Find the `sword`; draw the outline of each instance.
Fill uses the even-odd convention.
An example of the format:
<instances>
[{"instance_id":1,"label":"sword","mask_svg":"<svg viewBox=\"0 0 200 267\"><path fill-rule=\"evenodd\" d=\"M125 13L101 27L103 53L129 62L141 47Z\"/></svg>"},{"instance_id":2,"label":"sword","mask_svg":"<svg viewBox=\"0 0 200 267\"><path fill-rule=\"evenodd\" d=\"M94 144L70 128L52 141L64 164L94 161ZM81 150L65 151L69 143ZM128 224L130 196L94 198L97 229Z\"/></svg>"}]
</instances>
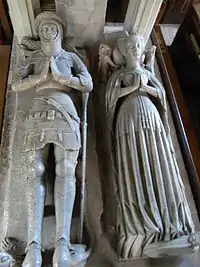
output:
<instances>
[{"instance_id":1,"label":"sword","mask_svg":"<svg viewBox=\"0 0 200 267\"><path fill-rule=\"evenodd\" d=\"M83 242L83 232L84 222L85 204L85 199L86 181L86 153L87 135L87 107L88 103L89 93L83 93L82 95L83 111L83 115L82 134L82 170L81 172L82 176L81 183L82 181L81 188L81 196L80 215L80 226L78 239L81 245Z\"/></svg>"}]
</instances>

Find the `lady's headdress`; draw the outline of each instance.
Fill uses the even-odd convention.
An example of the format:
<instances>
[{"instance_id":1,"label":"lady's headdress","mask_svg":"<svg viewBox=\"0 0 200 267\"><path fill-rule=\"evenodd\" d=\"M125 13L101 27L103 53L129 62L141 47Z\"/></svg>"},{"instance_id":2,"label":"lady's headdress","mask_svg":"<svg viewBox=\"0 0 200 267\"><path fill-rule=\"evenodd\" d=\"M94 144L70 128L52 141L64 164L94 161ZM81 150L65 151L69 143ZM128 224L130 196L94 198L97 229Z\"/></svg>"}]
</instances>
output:
<instances>
[{"instance_id":1,"label":"lady's headdress","mask_svg":"<svg viewBox=\"0 0 200 267\"><path fill-rule=\"evenodd\" d=\"M128 42L132 42L137 38L138 40L139 38L142 45L142 50L143 52L145 48L144 45L144 41L143 36L140 35L136 33L134 33L130 35L129 34L127 31L125 31L122 36L122 37L118 39L118 46L120 51L124 56L126 53L126 47L128 46L126 46Z\"/></svg>"}]
</instances>

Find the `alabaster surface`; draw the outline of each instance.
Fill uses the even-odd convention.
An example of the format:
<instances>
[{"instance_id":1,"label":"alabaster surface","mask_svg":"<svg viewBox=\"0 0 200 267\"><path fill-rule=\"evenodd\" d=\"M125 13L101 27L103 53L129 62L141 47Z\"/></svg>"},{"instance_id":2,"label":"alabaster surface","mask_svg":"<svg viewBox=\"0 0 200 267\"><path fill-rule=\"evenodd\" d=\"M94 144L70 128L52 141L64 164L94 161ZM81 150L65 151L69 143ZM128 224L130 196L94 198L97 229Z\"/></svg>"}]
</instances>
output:
<instances>
[{"instance_id":1,"label":"alabaster surface","mask_svg":"<svg viewBox=\"0 0 200 267\"><path fill-rule=\"evenodd\" d=\"M99 98L104 109L101 114L103 118L102 123L108 122L106 127L101 130L101 134L104 138L106 145L99 146L100 151L107 156L107 162L101 165L108 169L106 180L102 176L104 197L105 226L112 245L121 260L128 260L149 257L158 257L166 255L180 255L185 250L192 253L194 247L190 241L194 239L195 249L198 249L198 233L194 236L194 225L192 217L196 218L196 213L191 214L186 195L188 191L188 185L185 190L181 178L185 176L182 165L177 166L177 157L175 151L171 137L174 137L174 132L170 135L170 129L174 131L171 115L169 121L167 111L168 106L164 89L155 76L154 63L155 47L144 50L142 37L135 35L117 38L118 42L110 35L105 38L104 43L100 47L99 55L100 60L98 69L100 77L99 91ZM190 200L191 195L187 195ZM121 32L121 36L125 34Z\"/></svg>"},{"instance_id":2,"label":"alabaster surface","mask_svg":"<svg viewBox=\"0 0 200 267\"><path fill-rule=\"evenodd\" d=\"M110 223L113 218L112 213L108 207L112 202L112 191L109 187L107 172L108 167L105 163L104 138L105 120L101 121L105 111L104 101L105 91L105 76L100 82L97 78L97 73L93 78L95 86L92 96L89 101L88 110L87 170L87 182L85 219L85 232L84 239L87 246L93 248L92 252L86 264L87 267L128 267L137 266L141 267L166 266L180 267L192 266L196 267L199 266L199 253L184 255L176 258L150 259L119 261L116 244L116 238L115 230ZM24 158L23 153L19 152L22 147L21 141L24 137L24 126L20 118L29 112L36 93L25 92L17 93L11 90L11 85L15 79L16 74L19 63L24 58L24 54L14 42L13 47L6 104L5 108L3 134L1 148L1 163L0 203L1 240L12 235L17 238L26 242L27 238L27 221L26 202L25 197L26 193L25 189L26 185L25 180L25 168L18 166L23 163ZM199 221L197 216L194 202L176 134L171 114L168 106L168 114L170 131L178 165L185 188L186 194L194 222L197 230L199 229ZM43 262L44 266L48 267L52 266L52 256L55 243L56 229L54 213L53 209L47 210L43 220L42 247L49 250L50 254L44 253L43 258ZM71 229L71 243L76 242L79 223L79 192L77 191L77 207L75 203L74 212ZM111 73L118 62L110 61L110 47L111 43L116 45L117 39L114 32L111 42L105 42L109 45L106 49ZM53 184L50 182L47 187L46 206L54 206L53 188ZM76 168L77 188L79 190L81 179L81 165L79 161ZM157 77L159 77L159 71L156 64L155 72ZM48 179L53 179L51 169L49 174ZM23 255L26 244L22 243L22 251ZM21 247L18 246L17 255ZM26 51L25 54L30 54L30 51ZM2 263L4 267L9 266ZM106 37L107 41L110 37ZM1 257L4 255L2 251Z\"/></svg>"},{"instance_id":3,"label":"alabaster surface","mask_svg":"<svg viewBox=\"0 0 200 267\"><path fill-rule=\"evenodd\" d=\"M54 247L53 266L84 266L90 253L89 244L84 245L85 199L86 195L85 184L86 166L87 106L89 93L93 88L92 79L84 63L79 57L78 51L74 48L73 52L66 51L62 47L64 28L61 19L53 12L44 12L37 16L35 24L37 33L40 39L38 41L27 39L23 42L22 47L30 51L27 57L18 57L17 69L11 83L11 103L15 107L10 115L11 119L9 133L5 142L10 142L9 151L10 161L5 163L7 169L2 170L10 173L11 177L6 183L6 190L4 206L4 216L2 224L3 232L2 249L12 255L17 262L17 257L25 255L22 266L42 266L42 257L41 253L43 249L48 251ZM77 182L76 175L78 169L77 165L81 162L81 179ZM46 198L47 192L54 197ZM72 219L79 217L78 221ZM76 192L78 196L75 200ZM71 227L72 223L75 228ZM80 127L80 119L82 124Z\"/></svg>"},{"instance_id":4,"label":"alabaster surface","mask_svg":"<svg viewBox=\"0 0 200 267\"><path fill-rule=\"evenodd\" d=\"M74 37L75 44L79 47L84 47L85 45L90 46L97 42L101 39L105 22L106 11L107 5L107 0L97 1L99 0L77 0L73 1L69 0L56 0L56 9L58 13L62 19L66 24L68 28L68 35Z\"/></svg>"}]
</instances>

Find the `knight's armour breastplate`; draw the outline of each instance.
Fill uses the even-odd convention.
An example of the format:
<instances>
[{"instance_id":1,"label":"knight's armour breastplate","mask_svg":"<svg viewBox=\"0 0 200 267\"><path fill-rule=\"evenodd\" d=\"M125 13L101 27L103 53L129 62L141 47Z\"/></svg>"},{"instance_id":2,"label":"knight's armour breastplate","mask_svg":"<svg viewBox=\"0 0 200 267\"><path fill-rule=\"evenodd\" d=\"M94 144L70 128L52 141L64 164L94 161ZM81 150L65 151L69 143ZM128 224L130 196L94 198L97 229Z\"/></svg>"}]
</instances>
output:
<instances>
[{"instance_id":1,"label":"knight's armour breastplate","mask_svg":"<svg viewBox=\"0 0 200 267\"><path fill-rule=\"evenodd\" d=\"M72 58L71 53L67 52L63 50L58 56L54 58L54 59L59 70L63 75L70 75L73 67L74 67ZM31 62L30 63L34 65L34 73L39 75L42 71L43 71L45 62L47 58L46 57L42 52L42 51L35 53L33 58Z\"/></svg>"}]
</instances>

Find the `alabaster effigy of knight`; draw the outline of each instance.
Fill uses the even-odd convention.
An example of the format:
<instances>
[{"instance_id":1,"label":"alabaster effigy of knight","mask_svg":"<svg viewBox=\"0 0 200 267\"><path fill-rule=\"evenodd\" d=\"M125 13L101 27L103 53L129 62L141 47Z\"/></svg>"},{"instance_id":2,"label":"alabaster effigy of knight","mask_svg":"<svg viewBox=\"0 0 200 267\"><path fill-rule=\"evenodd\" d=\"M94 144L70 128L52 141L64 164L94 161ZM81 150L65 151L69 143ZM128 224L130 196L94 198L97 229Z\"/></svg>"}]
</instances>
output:
<instances>
[{"instance_id":1,"label":"alabaster effigy of knight","mask_svg":"<svg viewBox=\"0 0 200 267\"><path fill-rule=\"evenodd\" d=\"M84 63L76 53L70 52L62 48L62 41L65 28L57 14L52 12L43 12L36 17L36 30L40 39L36 42L27 41L28 45L34 47L35 43L37 47L28 58L27 57L19 69L17 78L12 84L11 88L20 98L27 93L26 101L20 108L19 120L22 121L22 125L24 130L24 138L20 145L22 154L24 159L22 163L21 170L25 165L25 170L23 174L26 180L24 189L25 193L25 205L27 220L27 228L24 229L27 233L25 257L22 266L25 267L42 267L42 230L46 193L46 183L45 178L47 167L47 157L49 153L50 144L53 144L54 149L55 167L55 174L54 195L56 231L55 236L55 248L52 261L54 267L79 266L84 266L88 256L86 247L82 244L72 245L70 241L70 235L76 188L76 177L75 172L79 156L79 153L82 142L86 137L86 121L82 121L83 131L82 129L83 138L81 138L80 127L80 118L78 114L74 99L78 92L82 94L83 116L86 120L87 98L93 87L92 79ZM84 140L84 145L82 154L85 158L86 142ZM82 242L82 233L83 229L80 229L80 242ZM83 210L80 224L83 228ZM25 105L29 106L25 111ZM12 239L12 235L7 237ZM80 206L84 207L84 203Z\"/></svg>"}]
</instances>

